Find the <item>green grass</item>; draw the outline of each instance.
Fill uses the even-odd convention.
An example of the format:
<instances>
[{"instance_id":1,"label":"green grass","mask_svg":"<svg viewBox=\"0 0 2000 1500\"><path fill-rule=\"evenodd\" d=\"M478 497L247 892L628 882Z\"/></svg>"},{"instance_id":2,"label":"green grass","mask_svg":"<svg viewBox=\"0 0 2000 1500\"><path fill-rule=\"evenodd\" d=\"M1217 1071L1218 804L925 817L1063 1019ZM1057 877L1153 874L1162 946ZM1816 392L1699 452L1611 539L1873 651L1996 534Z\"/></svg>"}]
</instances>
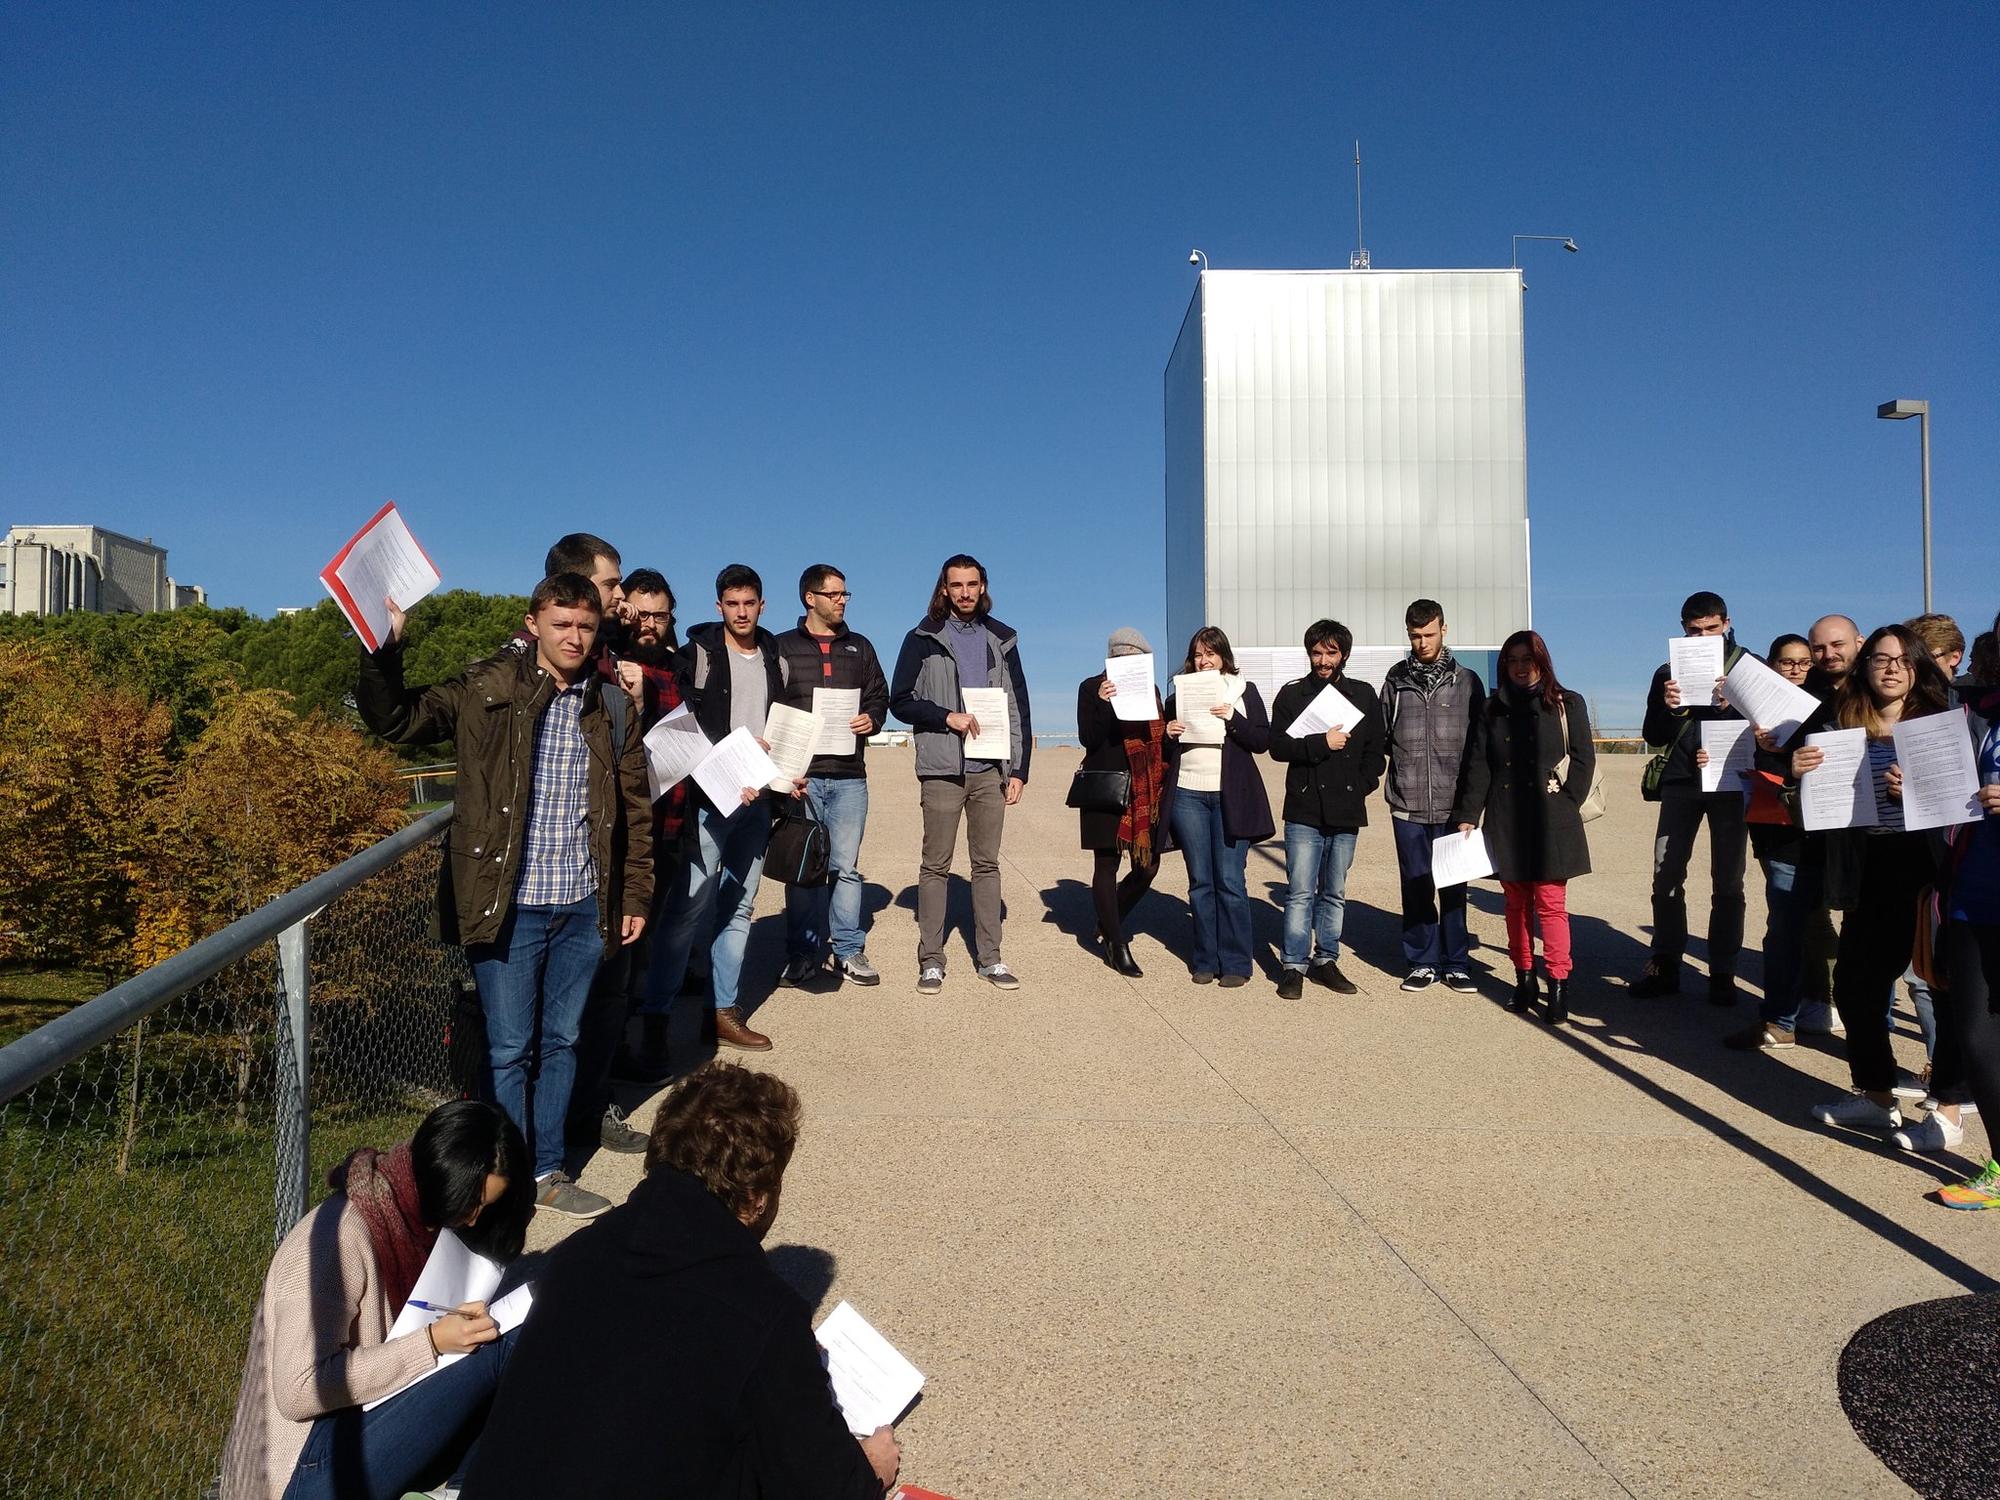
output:
<instances>
[{"instance_id":1,"label":"green grass","mask_svg":"<svg viewBox=\"0 0 2000 1500\"><path fill-rule=\"evenodd\" d=\"M75 969L0 968L0 1045L5 1045L108 988L99 975Z\"/></svg>"}]
</instances>

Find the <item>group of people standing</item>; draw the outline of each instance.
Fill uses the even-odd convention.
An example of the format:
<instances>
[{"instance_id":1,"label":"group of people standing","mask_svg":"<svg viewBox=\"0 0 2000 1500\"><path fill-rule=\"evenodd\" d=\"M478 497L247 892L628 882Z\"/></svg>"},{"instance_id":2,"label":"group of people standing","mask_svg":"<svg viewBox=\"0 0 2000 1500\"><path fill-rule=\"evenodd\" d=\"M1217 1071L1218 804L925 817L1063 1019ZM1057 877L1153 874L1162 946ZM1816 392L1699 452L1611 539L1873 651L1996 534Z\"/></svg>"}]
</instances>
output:
<instances>
[{"instance_id":1,"label":"group of people standing","mask_svg":"<svg viewBox=\"0 0 2000 1500\"><path fill-rule=\"evenodd\" d=\"M1192 636L1179 671L1221 673L1222 689L1209 712L1224 721L1219 744L1189 734L1175 697L1158 698L1151 718L1120 717L1112 706L1118 689L1106 672L1079 684L1077 717L1084 754L1078 777L1129 772L1129 797L1124 807L1083 806L1079 813L1081 843L1094 854L1093 900L1104 961L1130 977L1140 973L1124 935L1126 919L1154 878L1160 854L1177 848L1185 858L1192 922L1190 970L1194 983L1241 987L1253 973L1251 902L1245 885L1248 848L1277 832L1256 757L1266 753L1286 767L1282 810L1287 878L1278 995L1297 1000L1308 980L1341 994L1358 988L1340 969L1346 883L1373 791L1385 781L1401 881L1404 990L1474 991L1463 883L1436 886L1431 862L1437 841L1481 826L1505 894L1509 948L1516 974L1513 1009L1534 1011L1546 976L1546 1016L1566 1020L1572 963L1566 904L1566 881L1590 871L1582 808L1593 782L1595 756L1586 703L1560 685L1546 645L1535 631L1519 631L1502 644L1500 683L1492 693L1448 650L1442 605L1420 598L1405 611L1410 654L1389 669L1381 693L1347 673L1353 634L1339 621L1320 619L1304 633L1310 673L1281 687L1268 711L1256 684L1242 675L1225 632L1207 625ZM1296 732L1307 708L1330 686L1359 714L1350 725ZM1111 634L1107 657L1148 652L1143 636L1128 627Z\"/></svg>"}]
</instances>

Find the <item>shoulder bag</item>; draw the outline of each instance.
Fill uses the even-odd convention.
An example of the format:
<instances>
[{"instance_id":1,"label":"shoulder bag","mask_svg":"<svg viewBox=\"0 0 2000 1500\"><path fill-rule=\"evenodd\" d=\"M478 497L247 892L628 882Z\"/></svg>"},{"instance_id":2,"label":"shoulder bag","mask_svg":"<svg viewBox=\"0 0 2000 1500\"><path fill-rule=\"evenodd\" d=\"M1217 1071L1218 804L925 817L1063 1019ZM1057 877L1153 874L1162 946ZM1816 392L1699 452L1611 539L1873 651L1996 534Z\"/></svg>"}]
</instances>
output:
<instances>
[{"instance_id":1,"label":"shoulder bag","mask_svg":"<svg viewBox=\"0 0 2000 1500\"><path fill-rule=\"evenodd\" d=\"M1066 805L1081 812L1100 813L1121 813L1129 806L1131 799L1131 775L1129 770L1099 770L1079 768L1074 774L1066 799Z\"/></svg>"},{"instance_id":2,"label":"shoulder bag","mask_svg":"<svg viewBox=\"0 0 2000 1500\"><path fill-rule=\"evenodd\" d=\"M1591 784L1578 806L1581 821L1586 823L1594 821L1603 815L1605 803L1602 766L1594 763ZM1567 751L1552 770L1546 790L1552 795L1562 792L1571 764L1571 757ZM1563 742L1566 748L1568 741L1566 700L1558 710Z\"/></svg>"},{"instance_id":3,"label":"shoulder bag","mask_svg":"<svg viewBox=\"0 0 2000 1500\"><path fill-rule=\"evenodd\" d=\"M810 888L826 884L830 871L830 834L809 798L802 798L797 804L781 808L773 824L765 855L764 872L787 886Z\"/></svg>"}]
</instances>

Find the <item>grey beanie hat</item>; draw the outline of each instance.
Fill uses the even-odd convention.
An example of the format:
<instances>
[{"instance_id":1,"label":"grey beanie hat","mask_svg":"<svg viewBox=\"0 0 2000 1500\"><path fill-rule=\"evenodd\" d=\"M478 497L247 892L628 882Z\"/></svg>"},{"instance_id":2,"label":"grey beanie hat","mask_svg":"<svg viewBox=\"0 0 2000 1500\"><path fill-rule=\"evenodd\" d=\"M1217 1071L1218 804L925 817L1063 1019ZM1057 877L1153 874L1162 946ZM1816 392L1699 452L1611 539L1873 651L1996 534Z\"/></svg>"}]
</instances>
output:
<instances>
[{"instance_id":1,"label":"grey beanie hat","mask_svg":"<svg viewBox=\"0 0 2000 1500\"><path fill-rule=\"evenodd\" d=\"M1128 627L1122 627L1113 631L1109 637L1106 652L1107 657L1151 653L1150 645L1138 630Z\"/></svg>"}]
</instances>

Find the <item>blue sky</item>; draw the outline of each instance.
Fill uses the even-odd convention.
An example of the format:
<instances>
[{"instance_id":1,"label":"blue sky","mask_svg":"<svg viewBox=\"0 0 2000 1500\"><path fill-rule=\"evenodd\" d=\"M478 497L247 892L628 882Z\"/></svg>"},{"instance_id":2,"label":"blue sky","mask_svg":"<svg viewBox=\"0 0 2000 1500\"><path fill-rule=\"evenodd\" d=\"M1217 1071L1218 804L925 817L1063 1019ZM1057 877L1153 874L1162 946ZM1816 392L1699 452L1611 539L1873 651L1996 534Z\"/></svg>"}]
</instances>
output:
<instances>
[{"instance_id":1,"label":"blue sky","mask_svg":"<svg viewBox=\"0 0 2000 1500\"><path fill-rule=\"evenodd\" d=\"M11 6L0 24L0 524L88 521L162 541L176 576L258 612L318 598L317 567L385 497L401 502L453 586L526 590L553 535L589 528L666 571L695 619L723 562L757 565L784 621L799 568L822 557L848 568L855 624L892 652L947 552L973 550L990 567L999 613L1019 628L1041 723L1061 729L1111 627L1136 623L1164 654L1161 373L1191 291L1190 246L1222 266L1343 266L1352 242L1351 141L1367 156L1367 243L1377 267L1505 265L1512 232L1571 233L1584 253L1528 246L1528 410L1537 625L1609 725L1629 725L1685 593L1725 592L1746 645L1840 607L1873 624L1919 607L1917 431L1872 416L1892 396L1932 400L1938 606L1985 624L2000 604L1997 109L2000 25L1990 5L1641 7L1028 6Z\"/></svg>"}]
</instances>

